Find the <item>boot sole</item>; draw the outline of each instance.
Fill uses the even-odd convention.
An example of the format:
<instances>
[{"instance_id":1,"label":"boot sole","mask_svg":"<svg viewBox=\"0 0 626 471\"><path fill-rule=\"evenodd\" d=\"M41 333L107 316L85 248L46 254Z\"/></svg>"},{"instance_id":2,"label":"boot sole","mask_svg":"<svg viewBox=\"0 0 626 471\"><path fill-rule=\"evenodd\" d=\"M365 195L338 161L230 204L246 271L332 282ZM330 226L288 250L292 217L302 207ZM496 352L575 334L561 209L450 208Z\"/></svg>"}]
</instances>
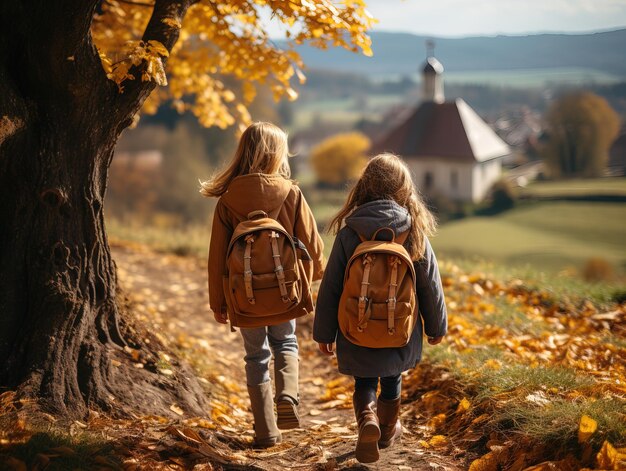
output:
<instances>
[{"instance_id":1,"label":"boot sole","mask_svg":"<svg viewBox=\"0 0 626 471\"><path fill-rule=\"evenodd\" d=\"M369 422L364 425L359 434L355 452L357 460L361 463L371 463L379 460L379 456L378 442L381 433L379 427L373 422Z\"/></svg>"},{"instance_id":2,"label":"boot sole","mask_svg":"<svg viewBox=\"0 0 626 471\"><path fill-rule=\"evenodd\" d=\"M278 436L259 439L255 438L252 445L252 449L265 449L270 448L282 442L282 436L279 434Z\"/></svg>"},{"instance_id":3,"label":"boot sole","mask_svg":"<svg viewBox=\"0 0 626 471\"><path fill-rule=\"evenodd\" d=\"M288 401L279 401L277 404L277 424L278 428L283 430L288 429L300 428L300 420L298 415L297 410L295 405Z\"/></svg>"}]
</instances>

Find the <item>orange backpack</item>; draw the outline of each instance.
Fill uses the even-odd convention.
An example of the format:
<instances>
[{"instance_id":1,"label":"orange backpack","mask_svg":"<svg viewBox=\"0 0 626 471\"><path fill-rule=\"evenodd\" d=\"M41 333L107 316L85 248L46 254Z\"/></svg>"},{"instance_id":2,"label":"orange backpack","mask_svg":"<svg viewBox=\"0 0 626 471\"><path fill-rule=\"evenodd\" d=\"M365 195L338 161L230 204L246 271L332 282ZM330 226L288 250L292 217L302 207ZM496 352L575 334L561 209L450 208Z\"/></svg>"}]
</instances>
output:
<instances>
[{"instance_id":1,"label":"orange backpack","mask_svg":"<svg viewBox=\"0 0 626 471\"><path fill-rule=\"evenodd\" d=\"M223 287L228 308L228 314L232 326L245 327L258 327L278 324L302 315L306 310L299 306L303 297L303 287L298 260L297 242L281 224L263 211L254 211L248 214L248 219L241 222L236 226L227 250L226 267L227 273L223 278Z\"/></svg>"},{"instance_id":2,"label":"orange backpack","mask_svg":"<svg viewBox=\"0 0 626 471\"><path fill-rule=\"evenodd\" d=\"M339 302L338 321L341 332L351 343L361 346L375 348L402 347L408 343L417 320L417 301L415 289L416 278L414 265L408 252L402 245L408 235L408 231L395 238L395 232L389 226L376 230L371 240L366 240L360 235L361 241L346 266L343 291ZM380 241L375 238L381 230L389 230L392 234L392 241Z\"/></svg>"}]
</instances>

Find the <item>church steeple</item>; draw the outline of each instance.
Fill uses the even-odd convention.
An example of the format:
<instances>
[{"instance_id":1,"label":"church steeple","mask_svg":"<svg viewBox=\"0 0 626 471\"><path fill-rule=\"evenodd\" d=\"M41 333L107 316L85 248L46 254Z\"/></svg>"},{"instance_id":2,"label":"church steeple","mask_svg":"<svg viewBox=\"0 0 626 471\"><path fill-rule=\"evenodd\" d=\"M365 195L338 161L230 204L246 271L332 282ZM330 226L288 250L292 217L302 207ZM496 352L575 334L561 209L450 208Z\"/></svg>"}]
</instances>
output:
<instances>
[{"instance_id":1,"label":"church steeple","mask_svg":"<svg viewBox=\"0 0 626 471\"><path fill-rule=\"evenodd\" d=\"M425 102L443 103L445 100L442 75L444 70L442 65L434 56L434 41L430 40L426 42L427 52L427 58L422 68L422 100Z\"/></svg>"}]
</instances>

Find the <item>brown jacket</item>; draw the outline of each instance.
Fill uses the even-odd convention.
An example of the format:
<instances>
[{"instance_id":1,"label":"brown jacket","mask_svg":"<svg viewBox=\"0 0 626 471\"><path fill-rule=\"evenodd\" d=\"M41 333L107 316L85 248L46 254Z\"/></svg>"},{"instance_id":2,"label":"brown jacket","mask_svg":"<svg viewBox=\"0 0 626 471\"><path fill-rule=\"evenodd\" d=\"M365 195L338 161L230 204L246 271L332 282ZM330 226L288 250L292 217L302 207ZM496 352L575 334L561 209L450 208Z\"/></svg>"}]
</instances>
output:
<instances>
[{"instance_id":1,"label":"brown jacket","mask_svg":"<svg viewBox=\"0 0 626 471\"><path fill-rule=\"evenodd\" d=\"M211 234L208 263L208 275L210 307L213 311L223 313L228 310L223 289L222 278L225 273L227 249L234 229L240 221L246 220L249 213L256 210L264 210L284 226L287 231L304 243L313 261L305 262L305 276L303 282L304 291L310 296L310 283L321 278L323 274L323 243L318 233L316 223L309 207L298 186L280 175L250 174L237 177L231 182L227 192L218 201L215 210Z\"/></svg>"}]
</instances>

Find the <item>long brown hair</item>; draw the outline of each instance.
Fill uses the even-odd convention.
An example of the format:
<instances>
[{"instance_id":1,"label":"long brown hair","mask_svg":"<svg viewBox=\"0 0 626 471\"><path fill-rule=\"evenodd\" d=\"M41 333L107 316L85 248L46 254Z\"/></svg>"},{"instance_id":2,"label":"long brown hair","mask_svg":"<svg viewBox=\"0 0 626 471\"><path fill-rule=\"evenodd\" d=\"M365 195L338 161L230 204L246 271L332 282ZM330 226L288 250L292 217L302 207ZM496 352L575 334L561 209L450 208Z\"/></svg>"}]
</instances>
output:
<instances>
[{"instance_id":1,"label":"long brown hair","mask_svg":"<svg viewBox=\"0 0 626 471\"><path fill-rule=\"evenodd\" d=\"M335 234L339 232L346 217L357 207L368 202L385 199L394 201L408 210L411 218L411 226L407 243L409 253L414 260L418 260L423 257L426 247L426 237L433 235L436 229L436 221L415 189L408 166L397 156L389 153L383 153L371 159L359 179L349 193L346 203L330 223L329 230Z\"/></svg>"},{"instance_id":2,"label":"long brown hair","mask_svg":"<svg viewBox=\"0 0 626 471\"><path fill-rule=\"evenodd\" d=\"M219 197L225 193L233 179L239 176L252 173L279 174L288 179L290 178L290 170L287 159L289 154L287 136L283 130L273 124L266 122L257 122L250 125L243 133L232 161L229 166L208 180L201 182L200 193L207 197Z\"/></svg>"}]
</instances>

